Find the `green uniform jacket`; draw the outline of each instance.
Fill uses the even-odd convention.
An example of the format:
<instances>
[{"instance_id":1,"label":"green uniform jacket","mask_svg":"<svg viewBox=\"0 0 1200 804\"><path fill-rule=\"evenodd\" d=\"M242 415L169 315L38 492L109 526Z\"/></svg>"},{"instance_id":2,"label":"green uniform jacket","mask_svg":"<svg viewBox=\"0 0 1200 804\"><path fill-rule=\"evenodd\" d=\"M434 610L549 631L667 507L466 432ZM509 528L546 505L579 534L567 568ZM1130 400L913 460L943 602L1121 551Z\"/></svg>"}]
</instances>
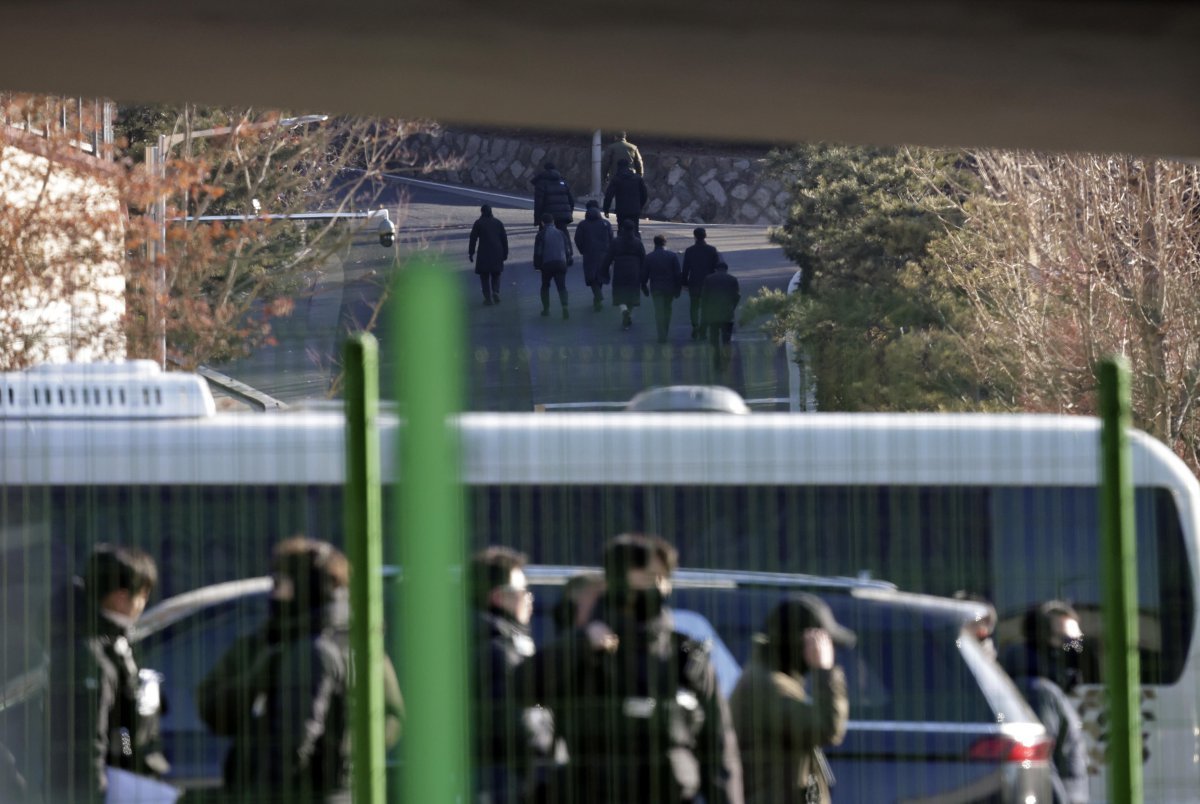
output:
<instances>
[{"instance_id":1,"label":"green uniform jacket","mask_svg":"<svg viewBox=\"0 0 1200 804\"><path fill-rule=\"evenodd\" d=\"M816 753L823 745L836 745L843 739L849 712L845 676L840 666L828 671L815 670L810 673L811 696L806 692L804 677L769 669L756 645L756 655L746 666L730 699L731 714L741 753L746 804L804 804L810 775L814 775L820 788L821 802L828 804L830 798L829 783L817 769Z\"/></svg>"},{"instance_id":2,"label":"green uniform jacket","mask_svg":"<svg viewBox=\"0 0 1200 804\"><path fill-rule=\"evenodd\" d=\"M617 140L606 146L602 162L603 176L606 184L610 177L614 176L617 172L619 160L627 158L632 171L639 176L643 174L643 164L638 147L624 140Z\"/></svg>"}]
</instances>

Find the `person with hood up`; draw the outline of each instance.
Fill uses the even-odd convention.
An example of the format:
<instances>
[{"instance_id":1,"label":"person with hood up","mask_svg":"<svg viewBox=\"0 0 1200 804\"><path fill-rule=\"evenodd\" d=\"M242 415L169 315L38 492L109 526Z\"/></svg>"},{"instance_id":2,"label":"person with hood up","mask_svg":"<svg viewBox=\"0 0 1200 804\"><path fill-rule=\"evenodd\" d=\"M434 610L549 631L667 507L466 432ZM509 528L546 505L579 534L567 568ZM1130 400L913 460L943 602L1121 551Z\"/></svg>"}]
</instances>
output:
<instances>
[{"instance_id":1,"label":"person with hood up","mask_svg":"<svg viewBox=\"0 0 1200 804\"><path fill-rule=\"evenodd\" d=\"M1083 650L1084 638L1077 613L1067 602L1052 599L1029 610L1022 620L1022 641L1005 648L1001 663L1018 687L1045 728L1053 743L1052 766L1052 799L1055 804L1086 804L1089 799L1087 751L1082 722L1068 695L1078 682L1078 667Z\"/></svg>"},{"instance_id":2,"label":"person with hood up","mask_svg":"<svg viewBox=\"0 0 1200 804\"><path fill-rule=\"evenodd\" d=\"M65 608L52 625L47 716L48 757L44 775L47 802L101 802L112 793L110 783L135 788L141 780L161 780L171 769L161 749L159 717L161 706L159 683L139 669L130 634L159 579L156 564L148 554L135 547L104 543L94 547L81 577L73 578L63 602ZM130 775L114 782L113 773Z\"/></svg>"},{"instance_id":3,"label":"person with hood up","mask_svg":"<svg viewBox=\"0 0 1200 804\"><path fill-rule=\"evenodd\" d=\"M470 659L474 730L472 752L478 798L497 804L520 801L531 783L534 763L549 756L554 737L552 723L545 714L525 705L529 695L517 685L517 669L537 654L530 630L533 600L524 571L526 560L524 554L506 547L492 546L473 554L470 565L469 588L475 615Z\"/></svg>"},{"instance_id":4,"label":"person with hood up","mask_svg":"<svg viewBox=\"0 0 1200 804\"><path fill-rule=\"evenodd\" d=\"M632 171L640 177L643 173L643 163L637 146L627 141L627 135L624 130L616 133L612 142L605 148L602 164L602 177L605 182L609 181L613 175L621 160L627 161Z\"/></svg>"},{"instance_id":5,"label":"person with hood up","mask_svg":"<svg viewBox=\"0 0 1200 804\"><path fill-rule=\"evenodd\" d=\"M468 259L475 264L475 272L479 277L485 305L489 306L500 302L500 280L509 251L507 234L503 223L495 217L490 205L481 205L481 215L474 223L469 237Z\"/></svg>"},{"instance_id":6,"label":"person with hood up","mask_svg":"<svg viewBox=\"0 0 1200 804\"><path fill-rule=\"evenodd\" d=\"M615 200L615 209L619 227L625 221L632 221L634 232L638 231L641 212L648 199L648 192L644 179L631 170L628 160L622 158L618 163L618 171L608 183L604 198L603 209L605 217L609 215Z\"/></svg>"},{"instance_id":7,"label":"person with hood up","mask_svg":"<svg viewBox=\"0 0 1200 804\"><path fill-rule=\"evenodd\" d=\"M350 761L349 697L351 680L349 636L349 564L344 554L328 543L298 535L280 542L274 549L272 565L273 584L267 621L261 630L238 639L197 687L197 711L214 733L233 738L223 767L224 791L218 801L263 804L349 803ZM394 668L384 661L385 729L389 744L398 740L403 714L403 704Z\"/></svg>"},{"instance_id":8,"label":"person with hood up","mask_svg":"<svg viewBox=\"0 0 1200 804\"><path fill-rule=\"evenodd\" d=\"M634 225L630 220L621 221L619 233L610 246L601 268L605 274L612 268L612 304L622 310L622 329L627 330L632 326L632 309L639 306L642 268L645 257L645 247L635 233Z\"/></svg>"},{"instance_id":9,"label":"person with hood up","mask_svg":"<svg viewBox=\"0 0 1200 804\"><path fill-rule=\"evenodd\" d=\"M540 225L544 214L549 213L552 217L555 226L565 234L569 234L567 228L573 220L575 199L567 182L552 162L547 161L540 172L530 181L534 188L534 226Z\"/></svg>"},{"instance_id":10,"label":"person with hood up","mask_svg":"<svg viewBox=\"0 0 1200 804\"><path fill-rule=\"evenodd\" d=\"M680 295L682 288L682 274L678 255L674 252L666 249L666 236L659 234L653 237L654 249L645 259L643 264L642 281L643 292L651 297L655 316L658 344L667 343L673 303Z\"/></svg>"},{"instance_id":11,"label":"person with hood up","mask_svg":"<svg viewBox=\"0 0 1200 804\"><path fill-rule=\"evenodd\" d=\"M735 729L739 737L747 804L828 804L834 779L821 746L839 744L844 736L849 715L846 678L835 660L834 643L852 648L856 635L838 624L828 606L817 596L799 592L780 603L768 616L761 633L756 635L751 659L747 664L729 701Z\"/></svg>"},{"instance_id":12,"label":"person with hood up","mask_svg":"<svg viewBox=\"0 0 1200 804\"><path fill-rule=\"evenodd\" d=\"M609 282L609 274L604 265L613 237L612 225L601 216L598 202L594 200L588 201L584 220L577 225L574 237L575 246L582 257L582 264L585 282L592 291L594 311L598 312L602 309L603 299L603 286Z\"/></svg>"},{"instance_id":13,"label":"person with hood up","mask_svg":"<svg viewBox=\"0 0 1200 804\"><path fill-rule=\"evenodd\" d=\"M589 804L680 804L702 800L710 804L742 804L741 766L727 703L721 695L707 646L676 631L668 601L678 553L660 537L628 532L610 540L604 550L605 592L590 623L611 629L612 639L596 640L585 627L578 627L540 653L531 667L537 700L552 711L557 731L564 740L570 761L565 770L565 787L553 800Z\"/></svg>"},{"instance_id":14,"label":"person with hood up","mask_svg":"<svg viewBox=\"0 0 1200 804\"><path fill-rule=\"evenodd\" d=\"M555 226L551 212L545 212L542 216L542 224L535 238L533 260L534 267L541 272L541 280L540 296L542 304L541 316L545 317L549 315L550 298L549 291L551 282L555 283L561 304L562 318L569 319L568 296L565 279L567 267L573 263L573 255L570 236L564 231Z\"/></svg>"},{"instance_id":15,"label":"person with hood up","mask_svg":"<svg viewBox=\"0 0 1200 804\"><path fill-rule=\"evenodd\" d=\"M693 232L695 243L685 250L682 271L684 284L688 289L690 305L689 310L692 329L691 338L699 341L704 335L704 329L701 325L701 297L704 280L716 270L716 265L721 259L718 250L706 242L706 230L702 227L697 227Z\"/></svg>"}]
</instances>

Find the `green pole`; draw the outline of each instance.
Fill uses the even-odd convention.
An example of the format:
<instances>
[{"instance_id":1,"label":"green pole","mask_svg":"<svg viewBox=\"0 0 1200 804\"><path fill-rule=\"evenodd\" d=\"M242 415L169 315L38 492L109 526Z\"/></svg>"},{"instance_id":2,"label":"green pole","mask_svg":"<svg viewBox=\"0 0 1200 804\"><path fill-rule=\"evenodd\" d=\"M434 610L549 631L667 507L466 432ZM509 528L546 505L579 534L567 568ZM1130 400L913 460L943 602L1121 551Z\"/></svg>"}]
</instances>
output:
<instances>
[{"instance_id":1,"label":"green pole","mask_svg":"<svg viewBox=\"0 0 1200 804\"><path fill-rule=\"evenodd\" d=\"M1107 756L1109 769L1109 799L1116 804L1139 804L1142 800L1142 745L1140 715L1140 666L1138 650L1138 607L1134 506L1131 464L1127 433L1130 426L1130 391L1128 366L1124 358L1114 357L1102 362L1099 368L1101 431L1101 527L1105 677L1110 725Z\"/></svg>"},{"instance_id":2,"label":"green pole","mask_svg":"<svg viewBox=\"0 0 1200 804\"><path fill-rule=\"evenodd\" d=\"M386 799L385 709L383 683L384 662L382 566L382 518L378 424L378 348L374 337L366 333L351 337L344 348L346 415L346 484L344 510L348 554L351 564L351 644L353 657L352 699L353 800L362 804L382 804Z\"/></svg>"},{"instance_id":3,"label":"green pole","mask_svg":"<svg viewBox=\"0 0 1200 804\"><path fill-rule=\"evenodd\" d=\"M451 803L468 801L467 733L466 610L463 582L465 515L458 470L460 455L454 416L461 409L463 365L461 303L454 276L434 263L415 261L404 268L397 283L391 345L397 362L397 394L404 423L401 433L398 534L403 568L401 630L402 689L406 702L404 801Z\"/></svg>"}]
</instances>

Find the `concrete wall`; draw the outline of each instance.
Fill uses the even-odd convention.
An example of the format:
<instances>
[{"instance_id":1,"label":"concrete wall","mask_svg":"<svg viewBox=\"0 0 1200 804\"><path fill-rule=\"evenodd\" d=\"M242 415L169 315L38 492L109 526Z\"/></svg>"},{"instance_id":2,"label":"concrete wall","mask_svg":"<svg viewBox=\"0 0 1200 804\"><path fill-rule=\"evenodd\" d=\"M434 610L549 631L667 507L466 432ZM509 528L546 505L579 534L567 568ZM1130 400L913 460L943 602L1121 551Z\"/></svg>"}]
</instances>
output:
<instances>
[{"instance_id":1,"label":"concrete wall","mask_svg":"<svg viewBox=\"0 0 1200 804\"><path fill-rule=\"evenodd\" d=\"M767 226L783 222L791 197L781 180L764 175L764 159L733 156L641 151L649 194L645 215L652 219L696 223L731 223ZM581 137L579 146L565 146L469 131L443 129L435 133L414 135L407 143L419 167L437 166L429 175L438 180L525 195L532 194L530 180L547 160L552 162L565 177L578 198L591 190L591 161L590 138Z\"/></svg>"}]
</instances>

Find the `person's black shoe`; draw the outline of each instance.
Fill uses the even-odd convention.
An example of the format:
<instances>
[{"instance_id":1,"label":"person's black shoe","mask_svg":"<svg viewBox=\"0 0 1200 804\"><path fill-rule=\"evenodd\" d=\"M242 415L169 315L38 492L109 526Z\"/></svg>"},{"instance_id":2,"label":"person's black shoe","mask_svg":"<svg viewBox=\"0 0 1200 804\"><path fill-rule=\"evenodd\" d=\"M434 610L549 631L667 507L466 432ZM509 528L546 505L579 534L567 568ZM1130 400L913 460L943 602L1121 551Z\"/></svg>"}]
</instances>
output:
<instances>
[{"instance_id":1,"label":"person's black shoe","mask_svg":"<svg viewBox=\"0 0 1200 804\"><path fill-rule=\"evenodd\" d=\"M631 314L627 311L624 311L622 317L622 329L626 330L630 329L632 322Z\"/></svg>"},{"instance_id":2,"label":"person's black shoe","mask_svg":"<svg viewBox=\"0 0 1200 804\"><path fill-rule=\"evenodd\" d=\"M693 327L691 333L691 339L695 341L695 340L699 340L700 335L699 334L699 327Z\"/></svg>"},{"instance_id":3,"label":"person's black shoe","mask_svg":"<svg viewBox=\"0 0 1200 804\"><path fill-rule=\"evenodd\" d=\"M562 318L565 320L569 319L569 312L568 308L564 306L562 309Z\"/></svg>"},{"instance_id":4,"label":"person's black shoe","mask_svg":"<svg viewBox=\"0 0 1200 804\"><path fill-rule=\"evenodd\" d=\"M493 303L498 305L500 302L500 296L498 293L494 293L492 299Z\"/></svg>"},{"instance_id":5,"label":"person's black shoe","mask_svg":"<svg viewBox=\"0 0 1200 804\"><path fill-rule=\"evenodd\" d=\"M485 298L483 302L484 306L490 306L494 303L493 302L491 298Z\"/></svg>"},{"instance_id":6,"label":"person's black shoe","mask_svg":"<svg viewBox=\"0 0 1200 804\"><path fill-rule=\"evenodd\" d=\"M594 300L593 307L594 312L601 312L602 310L603 300L598 298Z\"/></svg>"},{"instance_id":7,"label":"person's black shoe","mask_svg":"<svg viewBox=\"0 0 1200 804\"><path fill-rule=\"evenodd\" d=\"M541 316L544 317L548 317L549 315L549 308L543 308L541 312Z\"/></svg>"}]
</instances>

